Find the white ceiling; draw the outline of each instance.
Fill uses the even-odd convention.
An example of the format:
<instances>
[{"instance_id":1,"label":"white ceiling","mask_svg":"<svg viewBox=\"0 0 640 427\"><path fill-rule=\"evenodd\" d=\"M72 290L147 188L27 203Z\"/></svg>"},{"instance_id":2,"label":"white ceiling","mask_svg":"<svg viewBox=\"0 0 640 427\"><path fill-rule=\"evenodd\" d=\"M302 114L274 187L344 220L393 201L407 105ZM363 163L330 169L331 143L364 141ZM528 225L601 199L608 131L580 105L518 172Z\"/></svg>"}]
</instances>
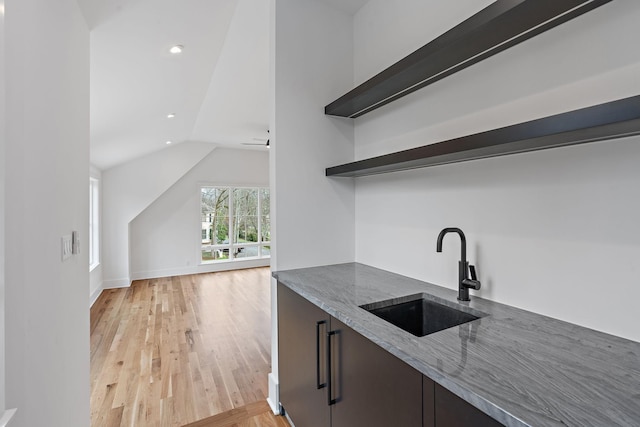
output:
<instances>
[{"instance_id":1,"label":"white ceiling","mask_svg":"<svg viewBox=\"0 0 640 427\"><path fill-rule=\"evenodd\" d=\"M264 147L241 145L245 143L263 144L267 137L268 118L269 0L78 0L91 31L91 162L103 170L164 148L169 140L174 144L186 141L202 141L216 144L260 149ZM369 0L318 0L349 13L354 13ZM171 55L168 48L177 44L185 46L181 55ZM168 113L176 113L176 118L168 119Z\"/></svg>"},{"instance_id":2,"label":"white ceiling","mask_svg":"<svg viewBox=\"0 0 640 427\"><path fill-rule=\"evenodd\" d=\"M370 0L317 0L325 3L337 9L347 12L351 14L355 14L361 7Z\"/></svg>"}]
</instances>

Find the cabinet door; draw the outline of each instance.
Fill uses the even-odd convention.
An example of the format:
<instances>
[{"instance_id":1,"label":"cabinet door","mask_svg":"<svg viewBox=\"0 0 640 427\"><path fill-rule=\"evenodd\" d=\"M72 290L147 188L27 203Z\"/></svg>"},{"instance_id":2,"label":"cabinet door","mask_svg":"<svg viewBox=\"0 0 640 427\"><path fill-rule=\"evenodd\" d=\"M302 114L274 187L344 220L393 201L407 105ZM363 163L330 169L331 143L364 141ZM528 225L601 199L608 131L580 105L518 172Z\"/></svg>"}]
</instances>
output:
<instances>
[{"instance_id":1,"label":"cabinet door","mask_svg":"<svg viewBox=\"0 0 640 427\"><path fill-rule=\"evenodd\" d=\"M435 393L435 382L428 377L423 376L423 427L435 427L435 407L434 409L435 401L434 395Z\"/></svg>"},{"instance_id":2,"label":"cabinet door","mask_svg":"<svg viewBox=\"0 0 640 427\"><path fill-rule=\"evenodd\" d=\"M435 383L435 413L436 427L454 427L463 426L486 427L501 427L503 425L449 391Z\"/></svg>"},{"instance_id":3,"label":"cabinet door","mask_svg":"<svg viewBox=\"0 0 640 427\"><path fill-rule=\"evenodd\" d=\"M422 375L418 372L380 347L337 320L331 317L331 330L336 332L331 338L331 364L332 370L331 397L337 401L332 406L332 427L350 427L357 426L378 427L400 426L407 427L422 427Z\"/></svg>"},{"instance_id":4,"label":"cabinet door","mask_svg":"<svg viewBox=\"0 0 640 427\"><path fill-rule=\"evenodd\" d=\"M318 383L326 383L326 336L328 329L329 315L285 286L278 283L278 350L280 393L280 402L297 427L330 427L330 408L327 401L326 386L318 389Z\"/></svg>"}]
</instances>

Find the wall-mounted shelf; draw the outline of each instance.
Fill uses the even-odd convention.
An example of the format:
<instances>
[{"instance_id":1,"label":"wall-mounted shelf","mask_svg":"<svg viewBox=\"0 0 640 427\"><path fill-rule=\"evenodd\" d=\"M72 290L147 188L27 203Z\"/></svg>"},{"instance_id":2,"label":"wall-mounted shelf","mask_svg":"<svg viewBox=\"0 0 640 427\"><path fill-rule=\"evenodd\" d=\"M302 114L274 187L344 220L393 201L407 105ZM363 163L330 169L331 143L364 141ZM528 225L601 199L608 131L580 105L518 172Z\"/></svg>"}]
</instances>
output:
<instances>
[{"instance_id":1,"label":"wall-mounted shelf","mask_svg":"<svg viewBox=\"0 0 640 427\"><path fill-rule=\"evenodd\" d=\"M479 159L484 158L552 148L636 135L640 135L640 95L631 97L543 118L493 130L363 160L332 167L326 169L326 176L356 177Z\"/></svg>"},{"instance_id":2,"label":"wall-mounted shelf","mask_svg":"<svg viewBox=\"0 0 640 427\"><path fill-rule=\"evenodd\" d=\"M360 116L506 49L611 1L606 0L498 0L497 1L388 68L325 107L325 114L353 118Z\"/></svg>"}]
</instances>

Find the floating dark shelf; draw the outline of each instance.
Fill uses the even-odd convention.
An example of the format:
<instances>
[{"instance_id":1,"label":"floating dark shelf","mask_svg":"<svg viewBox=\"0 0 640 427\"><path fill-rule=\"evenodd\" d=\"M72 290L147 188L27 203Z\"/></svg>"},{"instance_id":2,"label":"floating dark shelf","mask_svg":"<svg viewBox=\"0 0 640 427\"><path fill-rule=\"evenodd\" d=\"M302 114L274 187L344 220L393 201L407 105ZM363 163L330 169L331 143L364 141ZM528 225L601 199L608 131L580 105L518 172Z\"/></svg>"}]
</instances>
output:
<instances>
[{"instance_id":1,"label":"floating dark shelf","mask_svg":"<svg viewBox=\"0 0 640 427\"><path fill-rule=\"evenodd\" d=\"M325 107L325 114L355 118L430 84L545 31L563 23L604 4L612 0L497 0L497 1L344 95Z\"/></svg>"},{"instance_id":2,"label":"floating dark shelf","mask_svg":"<svg viewBox=\"0 0 640 427\"><path fill-rule=\"evenodd\" d=\"M635 135L640 135L640 95L518 124L402 151L332 167L326 169L326 176L356 177L479 159L484 158L586 143Z\"/></svg>"}]
</instances>

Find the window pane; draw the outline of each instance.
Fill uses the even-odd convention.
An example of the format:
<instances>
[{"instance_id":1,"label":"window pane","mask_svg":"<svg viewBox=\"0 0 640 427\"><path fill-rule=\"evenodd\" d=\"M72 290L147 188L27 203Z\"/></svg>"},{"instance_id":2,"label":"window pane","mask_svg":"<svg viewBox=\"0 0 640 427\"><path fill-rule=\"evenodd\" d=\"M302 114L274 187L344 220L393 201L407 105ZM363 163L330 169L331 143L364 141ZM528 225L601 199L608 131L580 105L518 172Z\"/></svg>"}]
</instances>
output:
<instances>
[{"instance_id":1,"label":"window pane","mask_svg":"<svg viewBox=\"0 0 640 427\"><path fill-rule=\"evenodd\" d=\"M257 213L258 207L257 198L258 196L257 189L234 189L234 224L233 222L234 234L233 243L258 242L258 237Z\"/></svg>"},{"instance_id":2,"label":"window pane","mask_svg":"<svg viewBox=\"0 0 640 427\"><path fill-rule=\"evenodd\" d=\"M270 242L270 196L269 189L260 189L261 205L260 219L261 223L261 242ZM263 255L265 254L263 249Z\"/></svg>"},{"instance_id":3,"label":"window pane","mask_svg":"<svg viewBox=\"0 0 640 427\"><path fill-rule=\"evenodd\" d=\"M203 261L223 259L228 259L228 249L213 249L211 245L216 245L229 244L229 188L202 187L201 190L201 201L202 259Z\"/></svg>"},{"instance_id":4,"label":"window pane","mask_svg":"<svg viewBox=\"0 0 640 427\"><path fill-rule=\"evenodd\" d=\"M206 261L225 260L229 259L229 248L214 248L210 245L203 245L201 253L202 255L202 261Z\"/></svg>"},{"instance_id":5,"label":"window pane","mask_svg":"<svg viewBox=\"0 0 640 427\"><path fill-rule=\"evenodd\" d=\"M259 246L250 246L248 247L239 247L235 248L234 253L234 258L245 258L258 257L259 250Z\"/></svg>"},{"instance_id":6,"label":"window pane","mask_svg":"<svg viewBox=\"0 0 640 427\"><path fill-rule=\"evenodd\" d=\"M222 244L229 243L229 190L226 188L202 188L202 230L205 230L203 243L216 244Z\"/></svg>"}]
</instances>

